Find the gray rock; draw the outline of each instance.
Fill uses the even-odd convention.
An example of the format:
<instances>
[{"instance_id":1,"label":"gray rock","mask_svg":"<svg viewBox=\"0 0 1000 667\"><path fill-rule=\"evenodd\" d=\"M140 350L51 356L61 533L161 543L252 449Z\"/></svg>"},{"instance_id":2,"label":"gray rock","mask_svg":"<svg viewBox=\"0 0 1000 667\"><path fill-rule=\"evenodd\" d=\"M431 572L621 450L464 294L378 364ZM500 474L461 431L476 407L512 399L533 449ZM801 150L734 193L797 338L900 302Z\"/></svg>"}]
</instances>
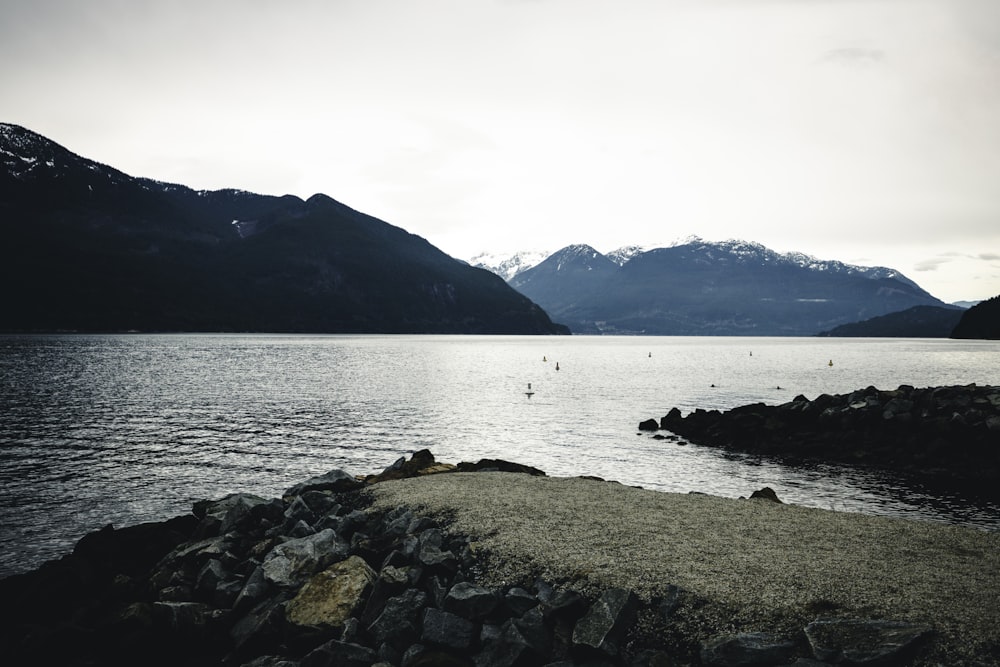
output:
<instances>
[{"instance_id":1,"label":"gray rock","mask_svg":"<svg viewBox=\"0 0 1000 667\"><path fill-rule=\"evenodd\" d=\"M254 570L243 585L232 605L233 611L242 612L258 604L266 595L270 588L270 584L265 577L263 568L258 566Z\"/></svg>"},{"instance_id":2,"label":"gray rock","mask_svg":"<svg viewBox=\"0 0 1000 667\"><path fill-rule=\"evenodd\" d=\"M372 624L382 612L388 599L399 594L406 589L409 583L409 567L384 566L374 581L373 587L360 618L361 623L366 627Z\"/></svg>"},{"instance_id":3,"label":"gray rock","mask_svg":"<svg viewBox=\"0 0 1000 667\"><path fill-rule=\"evenodd\" d=\"M299 587L311 576L336 561L344 559L348 554L349 546L341 540L333 530L327 529L314 535L286 541L274 547L265 557L262 567L267 580L279 586L288 587Z\"/></svg>"},{"instance_id":4,"label":"gray rock","mask_svg":"<svg viewBox=\"0 0 1000 667\"><path fill-rule=\"evenodd\" d=\"M638 598L629 590L615 588L604 591L592 605L588 611L577 623L573 631L572 640L575 645L596 649L610 656L617 656L619 652L619 642L624 633L633 622L638 608Z\"/></svg>"},{"instance_id":5,"label":"gray rock","mask_svg":"<svg viewBox=\"0 0 1000 667\"><path fill-rule=\"evenodd\" d=\"M312 526L303 520L299 519L290 525L283 526L283 532L289 536L295 538L302 538L316 533Z\"/></svg>"},{"instance_id":6,"label":"gray rock","mask_svg":"<svg viewBox=\"0 0 1000 667\"><path fill-rule=\"evenodd\" d=\"M267 504L267 500L251 494L237 494L223 516L220 529L221 533L225 534L238 529L238 524L252 514L252 510L259 505ZM208 513L211 515L214 509L210 508Z\"/></svg>"},{"instance_id":7,"label":"gray rock","mask_svg":"<svg viewBox=\"0 0 1000 667\"><path fill-rule=\"evenodd\" d=\"M348 473L339 469L335 469L323 475L313 477L286 490L283 495L287 497L305 494L310 491L331 491L337 493L360 488L363 484Z\"/></svg>"},{"instance_id":8,"label":"gray rock","mask_svg":"<svg viewBox=\"0 0 1000 667\"><path fill-rule=\"evenodd\" d=\"M457 568L458 562L457 556L452 552L448 550L443 550L438 546L431 543L420 545L417 557L420 563L428 567L442 569L448 571L453 571Z\"/></svg>"},{"instance_id":9,"label":"gray rock","mask_svg":"<svg viewBox=\"0 0 1000 667\"><path fill-rule=\"evenodd\" d=\"M503 625L503 638L508 645L523 645L527 647L531 655L548 657L552 651L552 640L549 629L545 623L544 617L540 608L536 607L526 612L520 619L510 619Z\"/></svg>"},{"instance_id":10,"label":"gray rock","mask_svg":"<svg viewBox=\"0 0 1000 667\"><path fill-rule=\"evenodd\" d=\"M470 650L478 634L478 628L474 623L453 613L435 608L426 608L423 613L421 641L425 643L462 651Z\"/></svg>"},{"instance_id":11,"label":"gray rock","mask_svg":"<svg viewBox=\"0 0 1000 667\"><path fill-rule=\"evenodd\" d=\"M283 605L285 598L279 595L273 598L269 598L264 600L248 612L233 625L229 632L234 647L242 654L251 654L270 644L280 636L283 623Z\"/></svg>"},{"instance_id":12,"label":"gray rock","mask_svg":"<svg viewBox=\"0 0 1000 667\"><path fill-rule=\"evenodd\" d=\"M700 656L704 665L715 667L743 667L784 664L794 658L796 653L795 643L787 637L767 633L757 632L718 636L707 641L701 646Z\"/></svg>"},{"instance_id":13,"label":"gray rock","mask_svg":"<svg viewBox=\"0 0 1000 667\"><path fill-rule=\"evenodd\" d=\"M220 560L214 558L207 561L198 573L196 581L196 589L201 593L207 595L211 595L215 590L226 578L227 574Z\"/></svg>"},{"instance_id":14,"label":"gray rock","mask_svg":"<svg viewBox=\"0 0 1000 667\"><path fill-rule=\"evenodd\" d=\"M495 610L500 600L493 592L468 582L461 582L451 587L443 601L443 609L468 619L478 619L486 616Z\"/></svg>"},{"instance_id":15,"label":"gray rock","mask_svg":"<svg viewBox=\"0 0 1000 667\"><path fill-rule=\"evenodd\" d=\"M427 596L424 592L414 589L408 589L400 595L388 599L380 615L368 628L369 632L380 642L387 642L397 647L407 646L415 641L419 635L419 613L427 604Z\"/></svg>"},{"instance_id":16,"label":"gray rock","mask_svg":"<svg viewBox=\"0 0 1000 667\"><path fill-rule=\"evenodd\" d=\"M235 529L238 522L250 513L253 507L269 501L252 494L238 493L228 495L218 500L205 500L196 502L193 509L196 516L200 517L203 522L208 521L217 523L220 533L225 534Z\"/></svg>"},{"instance_id":17,"label":"gray rock","mask_svg":"<svg viewBox=\"0 0 1000 667\"><path fill-rule=\"evenodd\" d=\"M539 605L539 600L524 588L514 587L505 595L504 600L507 607L513 615L519 617L529 610Z\"/></svg>"},{"instance_id":18,"label":"gray rock","mask_svg":"<svg viewBox=\"0 0 1000 667\"><path fill-rule=\"evenodd\" d=\"M299 521L309 523L313 523L316 519L315 514L308 504L299 496L295 496L293 500L286 509L283 514L288 523L292 525Z\"/></svg>"},{"instance_id":19,"label":"gray rock","mask_svg":"<svg viewBox=\"0 0 1000 667\"><path fill-rule=\"evenodd\" d=\"M578 593L568 589L557 589L553 590L540 587L538 597L542 603L541 608L546 620L561 619L569 621L575 621L587 611L587 601Z\"/></svg>"},{"instance_id":20,"label":"gray rock","mask_svg":"<svg viewBox=\"0 0 1000 667\"><path fill-rule=\"evenodd\" d=\"M804 630L815 657L820 661L863 665L888 663L895 664L900 661L922 640L930 634L930 628L921 625L889 620L819 619L809 624Z\"/></svg>"}]
</instances>

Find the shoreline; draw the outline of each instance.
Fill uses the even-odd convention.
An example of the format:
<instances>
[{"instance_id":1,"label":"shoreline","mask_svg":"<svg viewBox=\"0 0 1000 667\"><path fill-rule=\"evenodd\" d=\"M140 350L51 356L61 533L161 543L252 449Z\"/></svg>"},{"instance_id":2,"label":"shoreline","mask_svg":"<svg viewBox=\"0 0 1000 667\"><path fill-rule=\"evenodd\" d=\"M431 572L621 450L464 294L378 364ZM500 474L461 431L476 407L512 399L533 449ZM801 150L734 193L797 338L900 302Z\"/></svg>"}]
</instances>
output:
<instances>
[{"instance_id":1,"label":"shoreline","mask_svg":"<svg viewBox=\"0 0 1000 667\"><path fill-rule=\"evenodd\" d=\"M193 514L158 523L92 532L67 556L29 573L0 580L0 592L8 602L0 627L0 647L16 658L58 657L61 664L136 664L210 664L288 667L333 664L542 664L558 660L615 665L728 665L732 651L781 664L833 664L866 655L882 664L1000 664L1000 534L938 524L822 510L774 502L644 490L594 478L548 477L540 470L499 460L445 465L425 450L362 479L337 470L289 488L282 497L269 500L241 494L195 504ZM324 581L352 581L360 577L348 614L333 622L307 592ZM521 662L502 662L513 651ZM483 609L468 602L474 592Z\"/></svg>"}]
</instances>

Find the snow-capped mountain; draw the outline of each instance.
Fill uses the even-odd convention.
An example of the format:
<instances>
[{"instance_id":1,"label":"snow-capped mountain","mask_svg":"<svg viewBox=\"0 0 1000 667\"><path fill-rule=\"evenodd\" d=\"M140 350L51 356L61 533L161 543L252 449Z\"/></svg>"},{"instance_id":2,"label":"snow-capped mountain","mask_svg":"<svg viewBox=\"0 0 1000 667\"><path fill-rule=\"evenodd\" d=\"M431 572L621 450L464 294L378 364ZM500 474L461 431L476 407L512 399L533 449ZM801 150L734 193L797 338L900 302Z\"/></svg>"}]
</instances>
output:
<instances>
[{"instance_id":1,"label":"snow-capped mountain","mask_svg":"<svg viewBox=\"0 0 1000 667\"><path fill-rule=\"evenodd\" d=\"M468 260L469 265L488 270L502 277L506 282L522 271L535 266L552 254L546 250L537 250L535 251L523 251L511 254L501 254L484 252Z\"/></svg>"},{"instance_id":2,"label":"snow-capped mountain","mask_svg":"<svg viewBox=\"0 0 1000 667\"><path fill-rule=\"evenodd\" d=\"M720 256L744 257L771 263L786 262L815 271L823 271L851 275L858 275L872 279L891 278L918 288L916 283L896 269L879 266L870 267L851 264L835 260L823 260L809 254L798 252L778 253L759 243L736 239L714 242L693 235L664 244L627 245L604 253L605 257L621 267L635 257L654 250L687 246L701 248L709 259L713 257L713 252ZM546 251L522 251L508 254L484 253L469 260L472 265L492 271L509 282L515 276L539 264L553 254ZM590 246L575 244L563 249L583 247L593 250ZM963 307L969 307L976 302L969 302Z\"/></svg>"},{"instance_id":3,"label":"snow-capped mountain","mask_svg":"<svg viewBox=\"0 0 1000 667\"><path fill-rule=\"evenodd\" d=\"M647 249L631 246L614 251L615 260L585 245L568 246L509 280L511 285L543 307L551 316L568 325L576 333L614 333L676 335L811 335L845 324L921 305L946 306L897 271L883 267L860 267L837 261L823 260L801 253L778 253L758 243L737 240L710 242L694 237L666 246Z\"/></svg>"}]
</instances>

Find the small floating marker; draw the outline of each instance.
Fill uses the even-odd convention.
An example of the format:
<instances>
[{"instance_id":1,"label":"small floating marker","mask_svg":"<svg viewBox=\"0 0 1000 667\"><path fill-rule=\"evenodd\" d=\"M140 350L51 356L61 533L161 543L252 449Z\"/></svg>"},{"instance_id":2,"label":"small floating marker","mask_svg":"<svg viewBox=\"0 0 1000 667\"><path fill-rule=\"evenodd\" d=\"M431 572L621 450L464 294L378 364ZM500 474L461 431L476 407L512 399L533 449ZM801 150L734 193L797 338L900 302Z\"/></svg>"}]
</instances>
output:
<instances>
[{"instance_id":1,"label":"small floating marker","mask_svg":"<svg viewBox=\"0 0 1000 667\"><path fill-rule=\"evenodd\" d=\"M833 360L829 360L828 365L830 367L832 367L834 365L832 361Z\"/></svg>"},{"instance_id":2,"label":"small floating marker","mask_svg":"<svg viewBox=\"0 0 1000 667\"><path fill-rule=\"evenodd\" d=\"M751 350L749 353L749 357L750 355L752 358L753 354Z\"/></svg>"},{"instance_id":3,"label":"small floating marker","mask_svg":"<svg viewBox=\"0 0 1000 667\"><path fill-rule=\"evenodd\" d=\"M559 364L560 363L556 362L555 370L558 371L560 370Z\"/></svg>"},{"instance_id":4,"label":"small floating marker","mask_svg":"<svg viewBox=\"0 0 1000 667\"><path fill-rule=\"evenodd\" d=\"M528 383L527 387L528 391L524 393L527 395L526 396L530 399L533 394L531 383Z\"/></svg>"},{"instance_id":5,"label":"small floating marker","mask_svg":"<svg viewBox=\"0 0 1000 667\"><path fill-rule=\"evenodd\" d=\"M547 362L547 358L544 354L543 357L543 362Z\"/></svg>"},{"instance_id":6,"label":"small floating marker","mask_svg":"<svg viewBox=\"0 0 1000 667\"><path fill-rule=\"evenodd\" d=\"M650 358L652 357L652 353L650 352L649 351L648 357Z\"/></svg>"}]
</instances>

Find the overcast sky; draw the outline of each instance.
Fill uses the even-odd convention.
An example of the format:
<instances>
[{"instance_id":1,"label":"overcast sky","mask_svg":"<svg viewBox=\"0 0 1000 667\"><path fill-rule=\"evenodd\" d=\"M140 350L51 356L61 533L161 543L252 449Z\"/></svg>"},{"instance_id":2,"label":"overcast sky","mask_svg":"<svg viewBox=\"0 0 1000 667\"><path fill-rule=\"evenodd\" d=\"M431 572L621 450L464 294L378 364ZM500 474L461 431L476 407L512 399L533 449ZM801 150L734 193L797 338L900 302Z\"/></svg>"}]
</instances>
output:
<instances>
[{"instance_id":1,"label":"overcast sky","mask_svg":"<svg viewBox=\"0 0 1000 667\"><path fill-rule=\"evenodd\" d=\"M945 301L1000 295L1000 0L247 0L228 2L205 0L0 0L0 120L24 125L83 155L133 174L205 189L233 188L306 197L319 191L425 238L451 255L466 259L481 252L556 248L585 242L605 252L627 244L665 243L694 234L709 240L738 238L830 259L896 268Z\"/></svg>"}]
</instances>

